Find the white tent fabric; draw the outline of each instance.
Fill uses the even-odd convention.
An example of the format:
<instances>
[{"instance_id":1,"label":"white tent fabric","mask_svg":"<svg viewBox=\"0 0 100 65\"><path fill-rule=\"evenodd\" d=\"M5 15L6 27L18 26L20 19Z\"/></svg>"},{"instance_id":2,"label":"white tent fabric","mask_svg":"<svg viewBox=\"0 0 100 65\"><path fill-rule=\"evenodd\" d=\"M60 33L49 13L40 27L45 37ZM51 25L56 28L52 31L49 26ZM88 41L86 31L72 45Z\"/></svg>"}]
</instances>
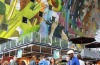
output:
<instances>
[{"instance_id":1,"label":"white tent fabric","mask_svg":"<svg viewBox=\"0 0 100 65\"><path fill-rule=\"evenodd\" d=\"M100 29L98 29L96 33L95 40L96 38L96 42L100 42Z\"/></svg>"},{"instance_id":2,"label":"white tent fabric","mask_svg":"<svg viewBox=\"0 0 100 65\"><path fill-rule=\"evenodd\" d=\"M97 58L95 59L100 58L100 53L98 52L93 51L88 49L84 49L81 51L81 55L84 57L95 58Z\"/></svg>"}]
</instances>

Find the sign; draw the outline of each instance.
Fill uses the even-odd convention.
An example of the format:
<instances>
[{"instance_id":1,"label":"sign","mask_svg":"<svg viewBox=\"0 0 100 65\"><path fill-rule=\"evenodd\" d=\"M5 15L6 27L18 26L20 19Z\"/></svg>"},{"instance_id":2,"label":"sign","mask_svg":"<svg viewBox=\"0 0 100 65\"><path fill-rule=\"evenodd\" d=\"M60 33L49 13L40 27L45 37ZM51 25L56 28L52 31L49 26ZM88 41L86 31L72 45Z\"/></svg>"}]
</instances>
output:
<instances>
[{"instance_id":1,"label":"sign","mask_svg":"<svg viewBox=\"0 0 100 65\"><path fill-rule=\"evenodd\" d=\"M23 53L22 49L19 49L17 53L17 58L21 58L22 56L22 51Z\"/></svg>"},{"instance_id":2,"label":"sign","mask_svg":"<svg viewBox=\"0 0 100 65\"><path fill-rule=\"evenodd\" d=\"M54 58L56 59L60 58L60 52L61 51L57 50L52 51L54 52Z\"/></svg>"}]
</instances>

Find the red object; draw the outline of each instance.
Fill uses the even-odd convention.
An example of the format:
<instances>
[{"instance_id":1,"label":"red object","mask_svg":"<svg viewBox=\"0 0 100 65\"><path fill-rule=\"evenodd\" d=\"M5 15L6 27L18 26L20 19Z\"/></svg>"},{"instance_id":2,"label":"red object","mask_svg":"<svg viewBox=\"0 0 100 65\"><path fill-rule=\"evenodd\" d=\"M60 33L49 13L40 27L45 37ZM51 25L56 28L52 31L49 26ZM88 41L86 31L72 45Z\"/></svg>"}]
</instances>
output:
<instances>
[{"instance_id":1,"label":"red object","mask_svg":"<svg viewBox=\"0 0 100 65\"><path fill-rule=\"evenodd\" d=\"M6 61L10 62L11 59L13 59L13 57L9 57L3 56L2 62Z\"/></svg>"},{"instance_id":2,"label":"red object","mask_svg":"<svg viewBox=\"0 0 100 65\"><path fill-rule=\"evenodd\" d=\"M64 27L65 27L66 22L62 14L60 14L59 21L60 24Z\"/></svg>"},{"instance_id":3,"label":"red object","mask_svg":"<svg viewBox=\"0 0 100 65\"><path fill-rule=\"evenodd\" d=\"M82 26L82 24L79 18L77 20L77 25L80 29Z\"/></svg>"},{"instance_id":4,"label":"red object","mask_svg":"<svg viewBox=\"0 0 100 65\"><path fill-rule=\"evenodd\" d=\"M57 4L56 0L50 0L52 1L52 5L56 8L58 7L58 2Z\"/></svg>"},{"instance_id":5,"label":"red object","mask_svg":"<svg viewBox=\"0 0 100 65\"><path fill-rule=\"evenodd\" d=\"M69 27L68 30L69 33L71 34L75 34L74 30L73 29Z\"/></svg>"}]
</instances>

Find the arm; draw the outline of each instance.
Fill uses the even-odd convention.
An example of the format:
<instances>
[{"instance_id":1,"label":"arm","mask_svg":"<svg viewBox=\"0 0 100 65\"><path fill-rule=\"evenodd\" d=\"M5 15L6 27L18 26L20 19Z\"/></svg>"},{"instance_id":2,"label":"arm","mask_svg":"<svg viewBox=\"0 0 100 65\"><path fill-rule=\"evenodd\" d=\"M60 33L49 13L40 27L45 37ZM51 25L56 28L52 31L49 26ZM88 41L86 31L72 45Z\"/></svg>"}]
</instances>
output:
<instances>
[{"instance_id":1,"label":"arm","mask_svg":"<svg viewBox=\"0 0 100 65\"><path fill-rule=\"evenodd\" d=\"M85 62L83 60L83 65L85 65Z\"/></svg>"}]
</instances>

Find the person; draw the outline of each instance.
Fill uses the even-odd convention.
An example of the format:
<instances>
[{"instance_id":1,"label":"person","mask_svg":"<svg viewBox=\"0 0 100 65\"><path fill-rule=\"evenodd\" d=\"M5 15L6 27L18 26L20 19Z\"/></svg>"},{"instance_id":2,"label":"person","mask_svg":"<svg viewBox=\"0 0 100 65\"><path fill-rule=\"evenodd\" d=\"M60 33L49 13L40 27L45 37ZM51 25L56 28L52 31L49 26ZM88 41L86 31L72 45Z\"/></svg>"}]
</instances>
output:
<instances>
[{"instance_id":1,"label":"person","mask_svg":"<svg viewBox=\"0 0 100 65\"><path fill-rule=\"evenodd\" d=\"M48 64L49 65L50 65L50 63L49 58L46 58L46 60Z\"/></svg>"},{"instance_id":2,"label":"person","mask_svg":"<svg viewBox=\"0 0 100 65\"><path fill-rule=\"evenodd\" d=\"M37 56L36 63L38 65L40 60L39 57L38 58Z\"/></svg>"},{"instance_id":3,"label":"person","mask_svg":"<svg viewBox=\"0 0 100 65\"><path fill-rule=\"evenodd\" d=\"M17 65L19 64L15 61L17 61L17 57L15 56L14 55L13 59L10 60L10 65Z\"/></svg>"},{"instance_id":4,"label":"person","mask_svg":"<svg viewBox=\"0 0 100 65\"><path fill-rule=\"evenodd\" d=\"M27 64L23 61L22 60L21 65L25 65Z\"/></svg>"},{"instance_id":5,"label":"person","mask_svg":"<svg viewBox=\"0 0 100 65\"><path fill-rule=\"evenodd\" d=\"M30 59L32 60L30 61L29 65L36 65L36 56L34 56Z\"/></svg>"},{"instance_id":6,"label":"person","mask_svg":"<svg viewBox=\"0 0 100 65\"><path fill-rule=\"evenodd\" d=\"M67 55L66 60L67 63L65 64L68 65L68 62L70 59Z\"/></svg>"},{"instance_id":7,"label":"person","mask_svg":"<svg viewBox=\"0 0 100 65\"><path fill-rule=\"evenodd\" d=\"M53 58L51 58L50 61L50 65L57 65L55 63L55 59Z\"/></svg>"},{"instance_id":8,"label":"person","mask_svg":"<svg viewBox=\"0 0 100 65\"><path fill-rule=\"evenodd\" d=\"M3 65L8 65L8 61L4 61Z\"/></svg>"},{"instance_id":9,"label":"person","mask_svg":"<svg viewBox=\"0 0 100 65\"><path fill-rule=\"evenodd\" d=\"M85 65L84 61L82 59L80 54L78 54L77 57L79 60L80 65Z\"/></svg>"},{"instance_id":10,"label":"person","mask_svg":"<svg viewBox=\"0 0 100 65\"><path fill-rule=\"evenodd\" d=\"M46 60L44 55L42 53L40 56L40 60L39 65L51 65L49 64L48 64L47 60Z\"/></svg>"},{"instance_id":11,"label":"person","mask_svg":"<svg viewBox=\"0 0 100 65\"><path fill-rule=\"evenodd\" d=\"M67 53L68 57L69 55L70 60L68 61L68 65L80 65L79 62L78 58L76 57L74 57L74 51L73 50L69 50Z\"/></svg>"}]
</instances>

